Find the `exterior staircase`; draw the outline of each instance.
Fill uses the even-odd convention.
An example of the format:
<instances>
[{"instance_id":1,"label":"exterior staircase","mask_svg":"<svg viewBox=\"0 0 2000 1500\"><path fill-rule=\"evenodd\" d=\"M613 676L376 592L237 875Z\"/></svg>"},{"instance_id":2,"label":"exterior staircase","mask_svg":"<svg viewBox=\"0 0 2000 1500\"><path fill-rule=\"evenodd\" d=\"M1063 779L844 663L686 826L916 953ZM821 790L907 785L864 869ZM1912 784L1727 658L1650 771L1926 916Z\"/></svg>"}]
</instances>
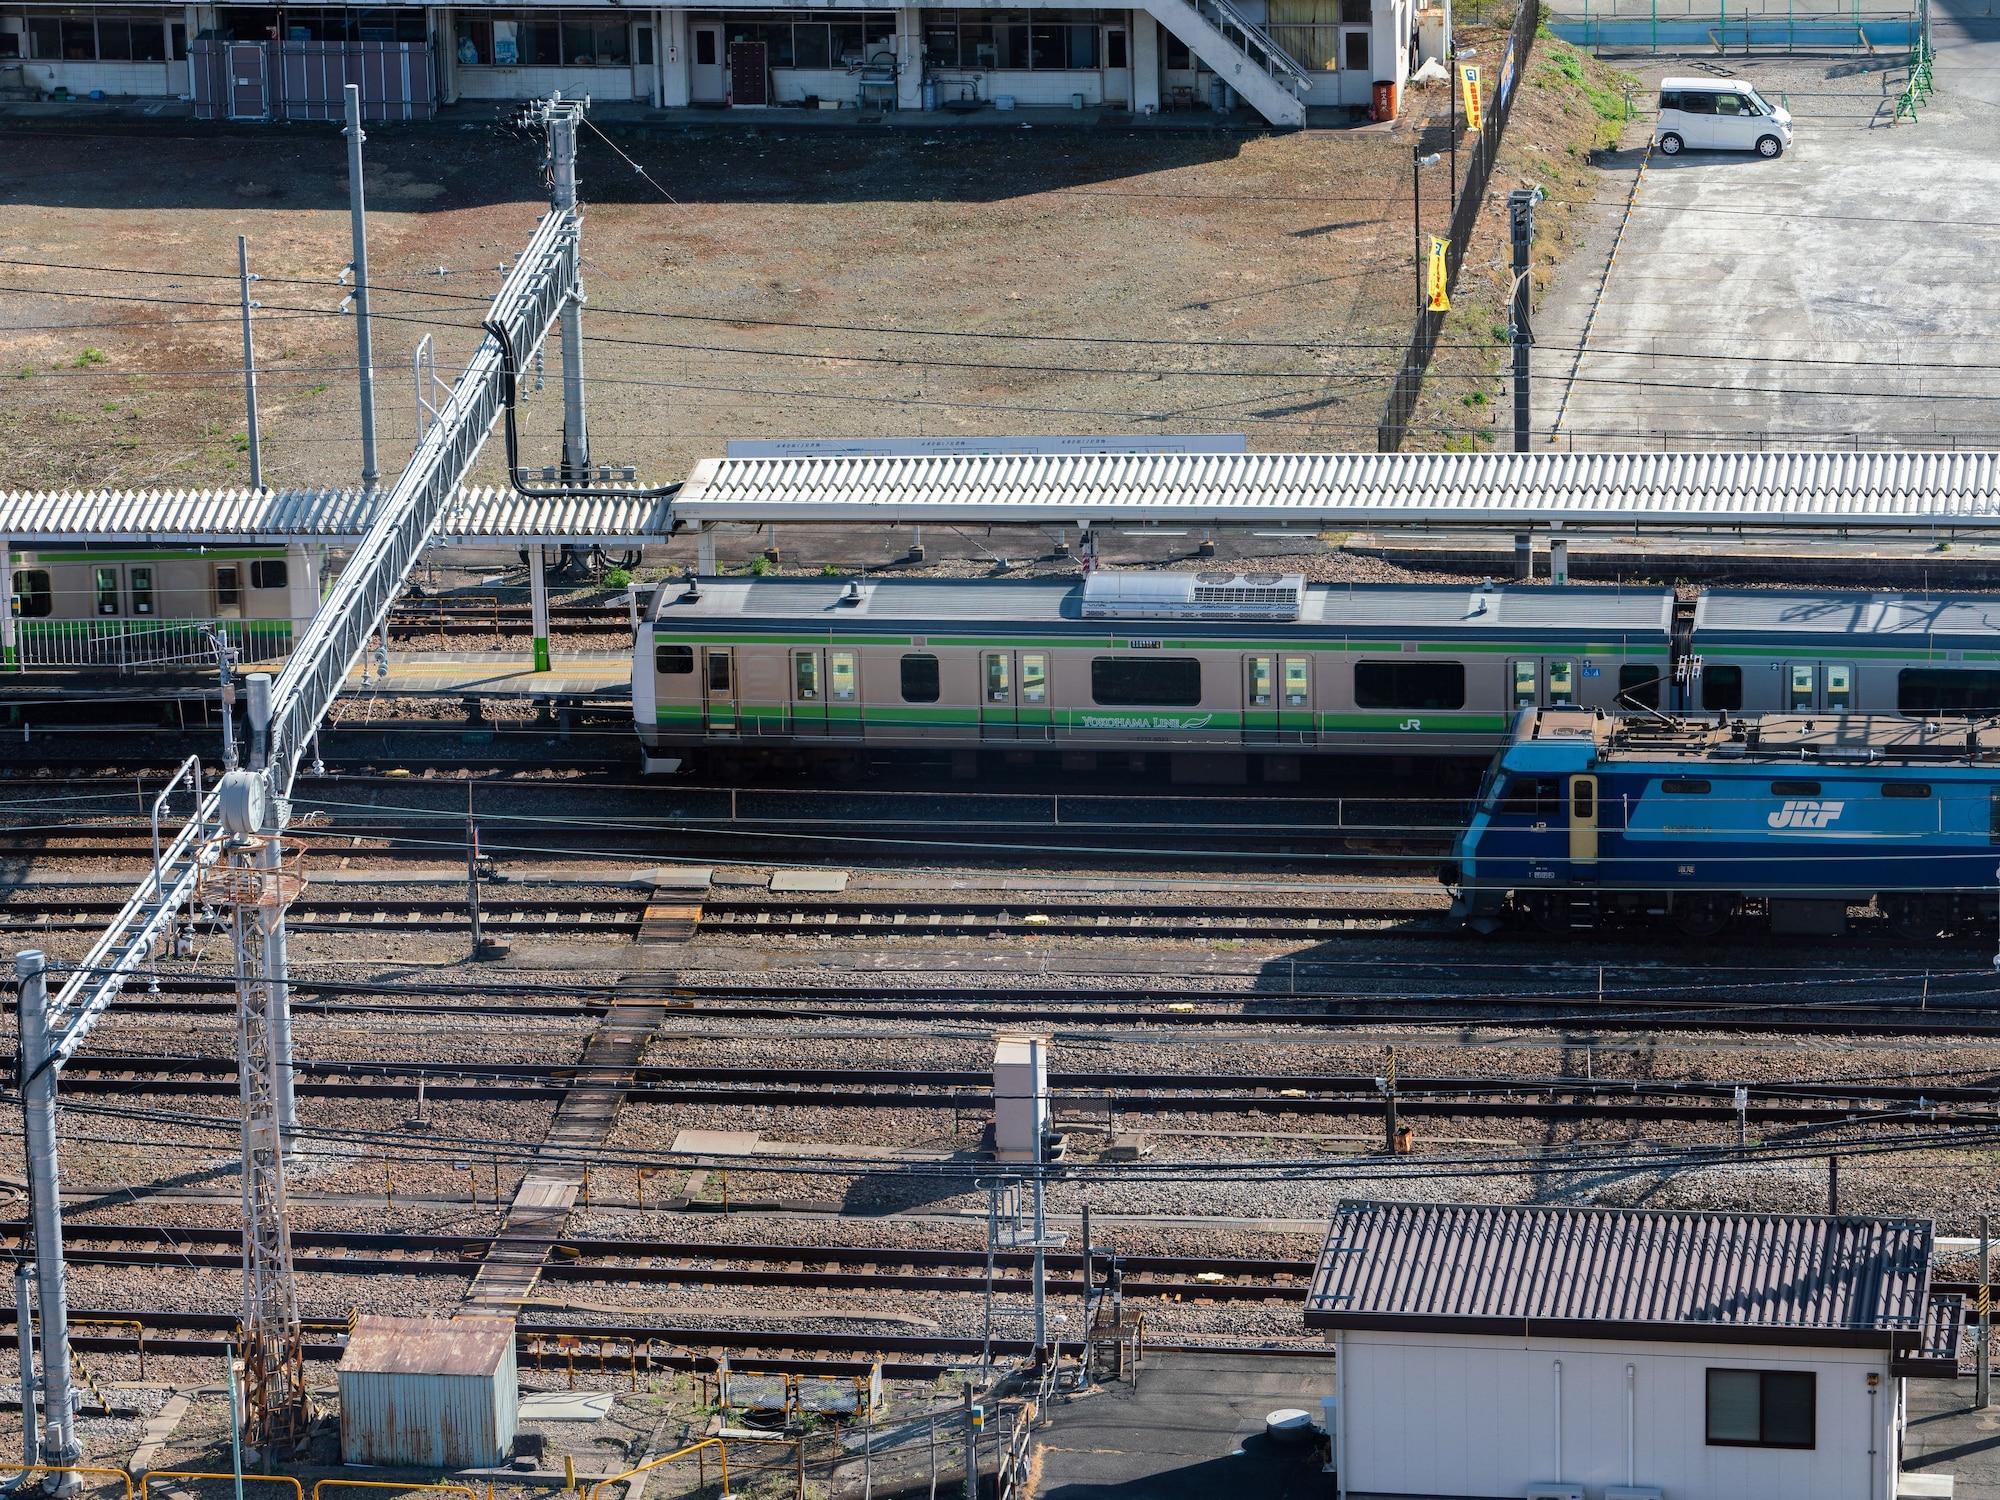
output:
<instances>
[{"instance_id":1,"label":"exterior staircase","mask_svg":"<svg viewBox=\"0 0 2000 1500\"><path fill-rule=\"evenodd\" d=\"M1147 0L1146 9L1253 109L1274 126L1299 127L1305 124L1305 97L1311 77L1260 28L1241 14L1229 0Z\"/></svg>"}]
</instances>

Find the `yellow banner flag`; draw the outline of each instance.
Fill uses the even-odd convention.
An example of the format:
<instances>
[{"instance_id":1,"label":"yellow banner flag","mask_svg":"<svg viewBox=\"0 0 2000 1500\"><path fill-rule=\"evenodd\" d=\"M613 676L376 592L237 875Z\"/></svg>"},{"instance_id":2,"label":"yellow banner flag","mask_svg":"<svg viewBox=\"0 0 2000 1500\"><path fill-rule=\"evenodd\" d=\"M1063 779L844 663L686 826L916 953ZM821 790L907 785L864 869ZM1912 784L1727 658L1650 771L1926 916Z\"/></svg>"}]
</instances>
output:
<instances>
[{"instance_id":1,"label":"yellow banner flag","mask_svg":"<svg viewBox=\"0 0 2000 1500\"><path fill-rule=\"evenodd\" d=\"M1468 129L1475 134L1483 129L1482 102L1480 80L1480 68L1476 65L1462 65L1460 69L1464 111Z\"/></svg>"},{"instance_id":2,"label":"yellow banner flag","mask_svg":"<svg viewBox=\"0 0 2000 1500\"><path fill-rule=\"evenodd\" d=\"M1448 292L1447 247L1445 241L1433 236L1430 241L1430 249L1428 273L1428 310L1434 312L1446 312L1450 306Z\"/></svg>"}]
</instances>

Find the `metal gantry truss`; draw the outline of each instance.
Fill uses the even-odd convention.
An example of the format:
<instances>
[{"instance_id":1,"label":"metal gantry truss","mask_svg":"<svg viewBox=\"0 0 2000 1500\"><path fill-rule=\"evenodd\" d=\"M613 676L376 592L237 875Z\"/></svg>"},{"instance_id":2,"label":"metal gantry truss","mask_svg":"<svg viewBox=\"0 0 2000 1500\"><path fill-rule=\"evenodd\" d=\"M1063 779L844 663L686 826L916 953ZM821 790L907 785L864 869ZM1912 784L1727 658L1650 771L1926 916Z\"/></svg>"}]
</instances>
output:
<instances>
[{"instance_id":1,"label":"metal gantry truss","mask_svg":"<svg viewBox=\"0 0 2000 1500\"><path fill-rule=\"evenodd\" d=\"M510 395L507 358L532 359L561 315L580 307L579 216L567 182L511 270L490 309L487 335L439 407L354 553L275 682L262 675L250 678L248 769L229 773L160 853L156 866L49 1003L40 954L23 954L17 969L22 1016L20 1069L24 1106L46 1149L28 1152L41 1306L45 1460L75 1462L74 1389L69 1370L54 1122L56 1076L196 896L232 909L237 950L238 1060L242 1111L246 1437L265 1450L301 1436L309 1419L284 1179L285 1152L295 1123L283 909L301 884L280 843L291 788L320 724L403 586ZM549 132L551 158L573 160L584 104L558 98L530 107L528 122Z\"/></svg>"}]
</instances>

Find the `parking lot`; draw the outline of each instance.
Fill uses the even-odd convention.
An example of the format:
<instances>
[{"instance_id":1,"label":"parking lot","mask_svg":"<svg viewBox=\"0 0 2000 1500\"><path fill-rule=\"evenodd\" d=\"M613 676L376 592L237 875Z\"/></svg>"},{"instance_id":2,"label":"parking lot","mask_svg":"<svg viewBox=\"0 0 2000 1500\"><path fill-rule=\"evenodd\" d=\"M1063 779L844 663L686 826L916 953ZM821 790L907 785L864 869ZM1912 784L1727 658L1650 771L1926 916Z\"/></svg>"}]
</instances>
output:
<instances>
[{"instance_id":1,"label":"parking lot","mask_svg":"<svg viewBox=\"0 0 2000 1500\"><path fill-rule=\"evenodd\" d=\"M1890 125L1906 73L1902 57L1644 59L1624 64L1640 74L1639 111L1620 151L1603 160L1585 247L1565 264L1538 314L1534 401L1536 444L1574 447L1991 444L2000 428L2000 361L1979 338L2000 316L1994 249L2000 211L2000 23L1939 21L1935 94L1916 121ZM1773 162L1747 152L1652 153L1639 176L1661 77L1740 77L1793 112L1797 135L1792 149Z\"/></svg>"}]
</instances>

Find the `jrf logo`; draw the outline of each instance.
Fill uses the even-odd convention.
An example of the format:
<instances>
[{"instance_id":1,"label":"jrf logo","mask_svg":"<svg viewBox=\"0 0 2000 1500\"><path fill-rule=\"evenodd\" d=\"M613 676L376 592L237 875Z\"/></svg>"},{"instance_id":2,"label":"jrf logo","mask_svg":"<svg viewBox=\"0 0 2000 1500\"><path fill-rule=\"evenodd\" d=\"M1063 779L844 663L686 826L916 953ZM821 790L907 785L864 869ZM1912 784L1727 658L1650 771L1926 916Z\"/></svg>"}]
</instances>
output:
<instances>
[{"instance_id":1,"label":"jrf logo","mask_svg":"<svg viewBox=\"0 0 2000 1500\"><path fill-rule=\"evenodd\" d=\"M1839 817L1844 808L1844 801L1787 800L1780 809L1767 817L1767 824L1773 828L1821 829L1827 826Z\"/></svg>"}]
</instances>

